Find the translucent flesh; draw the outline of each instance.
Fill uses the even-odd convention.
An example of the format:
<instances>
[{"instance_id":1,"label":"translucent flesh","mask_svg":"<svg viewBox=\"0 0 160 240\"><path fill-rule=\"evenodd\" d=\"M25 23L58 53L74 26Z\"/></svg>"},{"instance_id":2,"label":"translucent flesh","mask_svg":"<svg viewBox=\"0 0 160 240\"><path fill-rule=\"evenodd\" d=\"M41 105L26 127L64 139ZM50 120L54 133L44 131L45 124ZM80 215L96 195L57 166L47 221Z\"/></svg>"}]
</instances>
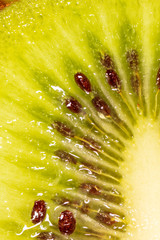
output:
<instances>
[{"instance_id":1,"label":"translucent flesh","mask_svg":"<svg viewBox=\"0 0 160 240\"><path fill-rule=\"evenodd\" d=\"M158 224L160 220L159 195L159 137L159 95L157 95L157 109L155 109L157 88L156 83L156 77L159 66L160 48L159 28L160 20L159 11L160 3L156 1L152 2L148 0L132 1L71 1L34 0L30 2L23 0L12 5L0 12L0 142L0 209L1 213L0 228L0 237L5 240L30 239L42 231L52 231L60 239L66 239L59 232L57 224L59 213L67 207L61 206L60 201L67 198L72 202L76 200L79 205L71 203L68 208L76 215L77 225L76 230L69 239L111 239L115 240L122 239L152 240L160 239L160 233ZM136 48L139 58L139 73L142 91L142 102L139 109L136 105L141 102L132 89L130 78L132 73L126 59L126 51ZM122 85L121 95L111 89L105 78L105 69L99 61L104 54L109 54L113 60ZM44 199L48 207L46 219L43 223L34 226L31 221L31 210L36 199ZM111 111L121 120L106 119L96 111L91 102L95 93L102 97L109 104ZM76 72L83 72L91 81L93 92L88 95L78 87L73 79ZM63 122L73 130L77 138L69 139L52 129L51 124L56 120ZM82 104L85 114L73 114L66 108L64 101L68 96L73 96ZM101 150L96 152L86 149L80 140L86 135L92 138L101 145ZM73 154L77 160L76 165L63 162L55 155L55 151L60 149ZM80 189L82 183L91 183L102 188L102 194L98 196L89 195ZM110 226L99 221L96 214L102 211L112 212L116 224ZM89 203L88 212L84 213L81 205L85 202ZM88 165L98 167L94 171Z\"/></svg>"}]
</instances>

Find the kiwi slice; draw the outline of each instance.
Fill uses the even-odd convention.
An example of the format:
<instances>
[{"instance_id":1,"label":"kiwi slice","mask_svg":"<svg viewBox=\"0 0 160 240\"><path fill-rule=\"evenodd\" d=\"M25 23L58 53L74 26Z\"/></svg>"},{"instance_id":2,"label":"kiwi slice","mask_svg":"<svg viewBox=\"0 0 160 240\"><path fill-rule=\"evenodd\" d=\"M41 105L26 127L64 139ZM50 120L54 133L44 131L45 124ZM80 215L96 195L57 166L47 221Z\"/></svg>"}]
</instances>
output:
<instances>
[{"instance_id":1,"label":"kiwi slice","mask_svg":"<svg viewBox=\"0 0 160 240\"><path fill-rule=\"evenodd\" d=\"M96 240L110 239L115 240L155 240L160 239L160 196L160 156L160 109L159 95L160 83L160 39L159 34L160 16L158 11L160 6L159 0L152 2L148 0L137 1L117 0L95 1L35 0L29 1L21 0L7 7L6 0L0 13L0 123L0 185L1 189L0 206L1 217L0 222L0 239L9 240L49 239Z\"/></svg>"}]
</instances>

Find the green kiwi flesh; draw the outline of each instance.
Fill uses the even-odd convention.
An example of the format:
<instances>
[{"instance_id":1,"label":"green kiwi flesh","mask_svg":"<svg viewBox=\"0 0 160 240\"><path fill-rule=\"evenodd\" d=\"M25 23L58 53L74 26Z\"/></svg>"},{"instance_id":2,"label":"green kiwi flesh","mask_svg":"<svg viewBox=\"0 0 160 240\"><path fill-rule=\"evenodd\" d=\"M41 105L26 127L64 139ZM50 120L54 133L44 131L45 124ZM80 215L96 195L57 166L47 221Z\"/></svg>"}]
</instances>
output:
<instances>
[{"instance_id":1,"label":"green kiwi flesh","mask_svg":"<svg viewBox=\"0 0 160 240\"><path fill-rule=\"evenodd\" d=\"M160 173L160 128L159 124L160 118L159 104L160 75L159 71L160 45L159 29L160 21L159 10L160 4L157 0L153 2L147 0L137 1L118 0L94 1L37 0L29 1L21 0L0 11L0 150L0 193L0 239L9 240L49 239L98 240L104 239L119 240L155 240L160 239L159 223L160 219ZM34 203L39 200L45 201L47 210L44 219L36 223L30 218ZM60 225L60 214L68 210L74 218L71 232L64 234ZM90 84L90 88L84 89L75 81L77 76L82 78L84 74ZM109 79L111 72L115 77L114 89ZM68 105L77 100L74 110Z\"/></svg>"}]
</instances>

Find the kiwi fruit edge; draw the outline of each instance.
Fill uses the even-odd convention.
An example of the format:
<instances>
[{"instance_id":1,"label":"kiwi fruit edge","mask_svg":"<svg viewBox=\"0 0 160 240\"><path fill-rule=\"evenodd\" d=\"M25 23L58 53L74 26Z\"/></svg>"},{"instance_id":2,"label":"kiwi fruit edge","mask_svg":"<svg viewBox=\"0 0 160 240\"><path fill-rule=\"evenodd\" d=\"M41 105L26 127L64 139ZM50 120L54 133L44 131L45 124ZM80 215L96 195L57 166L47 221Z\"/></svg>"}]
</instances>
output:
<instances>
[{"instance_id":1,"label":"kiwi fruit edge","mask_svg":"<svg viewBox=\"0 0 160 240\"><path fill-rule=\"evenodd\" d=\"M160 170L159 155L160 133L159 122L160 118L159 103L159 82L160 36L159 31L160 21L159 10L160 4L157 0L153 2L148 0L134 1L117 0L107 1L65 1L37 0L29 1L21 0L3 9L0 13L0 120L0 157L1 161L0 176L1 195L0 200L0 238L5 240L32 239L81 239L143 240L160 239L159 223L160 219L159 194ZM59 225L59 215L66 210L74 214L76 226L71 234L63 234ZM36 200L44 200L47 207L45 218L35 225L31 220L31 213ZM81 73L85 75L91 84L91 91L87 92L75 82L75 76L78 72L81 78ZM80 103L82 109L77 113L67 107L66 101L72 97ZM120 81L120 86L113 88L108 81L107 71L114 72ZM98 96L102 101L93 105L93 99ZM110 112L106 116L104 110L105 106L109 106Z\"/></svg>"}]
</instances>

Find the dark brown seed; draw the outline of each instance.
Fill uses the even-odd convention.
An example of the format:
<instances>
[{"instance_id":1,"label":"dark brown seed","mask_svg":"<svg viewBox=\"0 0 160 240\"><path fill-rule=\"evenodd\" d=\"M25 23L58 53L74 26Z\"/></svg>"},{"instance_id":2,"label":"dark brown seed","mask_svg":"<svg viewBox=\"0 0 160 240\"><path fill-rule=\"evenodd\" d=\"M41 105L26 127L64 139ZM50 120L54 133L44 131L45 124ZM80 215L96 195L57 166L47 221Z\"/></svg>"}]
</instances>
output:
<instances>
[{"instance_id":1,"label":"dark brown seed","mask_svg":"<svg viewBox=\"0 0 160 240\"><path fill-rule=\"evenodd\" d=\"M101 60L102 65L106 68L110 68L113 69L114 68L114 64L110 56L108 55L104 55L104 56Z\"/></svg>"},{"instance_id":2,"label":"dark brown seed","mask_svg":"<svg viewBox=\"0 0 160 240\"><path fill-rule=\"evenodd\" d=\"M38 236L37 238L41 240L55 240L56 239L53 233L51 232L41 232Z\"/></svg>"},{"instance_id":3,"label":"dark brown seed","mask_svg":"<svg viewBox=\"0 0 160 240\"><path fill-rule=\"evenodd\" d=\"M101 113L105 116L109 116L110 114L110 109L106 102L98 96L97 96L92 99L92 103L97 111Z\"/></svg>"},{"instance_id":4,"label":"dark brown seed","mask_svg":"<svg viewBox=\"0 0 160 240\"><path fill-rule=\"evenodd\" d=\"M39 201L35 201L32 211L31 215L31 219L33 224L36 224L43 221L46 215L46 213L47 209L46 204L44 200L37 200Z\"/></svg>"},{"instance_id":5,"label":"dark brown seed","mask_svg":"<svg viewBox=\"0 0 160 240\"><path fill-rule=\"evenodd\" d=\"M101 148L101 147L97 142L92 139L88 137L84 137L83 139L87 141L82 141L83 144L85 148L86 148L93 151L99 151L97 150Z\"/></svg>"},{"instance_id":6,"label":"dark brown seed","mask_svg":"<svg viewBox=\"0 0 160 240\"><path fill-rule=\"evenodd\" d=\"M65 235L69 235L73 233L75 229L76 225L76 221L73 215L73 213L67 210L66 210L62 212L59 217L59 221L58 223L60 232Z\"/></svg>"},{"instance_id":7,"label":"dark brown seed","mask_svg":"<svg viewBox=\"0 0 160 240\"><path fill-rule=\"evenodd\" d=\"M157 76L156 83L159 90L160 88L160 67L157 74Z\"/></svg>"},{"instance_id":8,"label":"dark brown seed","mask_svg":"<svg viewBox=\"0 0 160 240\"><path fill-rule=\"evenodd\" d=\"M116 223L115 219L114 218L114 214L112 214L109 212L102 212L97 214L97 219L101 222L109 226L111 226Z\"/></svg>"},{"instance_id":9,"label":"dark brown seed","mask_svg":"<svg viewBox=\"0 0 160 240\"><path fill-rule=\"evenodd\" d=\"M101 189L97 186L93 184L88 183L85 183L81 184L80 188L88 193L92 195L101 195Z\"/></svg>"},{"instance_id":10,"label":"dark brown seed","mask_svg":"<svg viewBox=\"0 0 160 240\"><path fill-rule=\"evenodd\" d=\"M51 126L63 135L63 136L68 137L74 137L74 135L72 131L69 127L62 123L58 121L55 121Z\"/></svg>"},{"instance_id":11,"label":"dark brown seed","mask_svg":"<svg viewBox=\"0 0 160 240\"><path fill-rule=\"evenodd\" d=\"M66 99L65 103L68 109L74 113L80 113L82 111L82 107L80 103L75 99L72 97L70 99Z\"/></svg>"},{"instance_id":12,"label":"dark brown seed","mask_svg":"<svg viewBox=\"0 0 160 240\"><path fill-rule=\"evenodd\" d=\"M91 85L89 80L83 73L79 73L79 72L75 74L74 77L77 84L82 90L88 93L91 92Z\"/></svg>"},{"instance_id":13,"label":"dark brown seed","mask_svg":"<svg viewBox=\"0 0 160 240\"><path fill-rule=\"evenodd\" d=\"M110 86L116 90L120 91L120 86L121 88L120 83L120 82L119 78L117 74L114 70L110 69L109 68L106 72L106 78Z\"/></svg>"},{"instance_id":14,"label":"dark brown seed","mask_svg":"<svg viewBox=\"0 0 160 240\"><path fill-rule=\"evenodd\" d=\"M88 169L94 170L98 170L98 168L97 167L85 162L82 162L80 166L80 168L83 167L90 168Z\"/></svg>"},{"instance_id":15,"label":"dark brown seed","mask_svg":"<svg viewBox=\"0 0 160 240\"><path fill-rule=\"evenodd\" d=\"M59 157L62 161L67 162L69 162L75 164L77 163L76 159L70 154L62 150L57 150L55 153L55 155Z\"/></svg>"},{"instance_id":16,"label":"dark brown seed","mask_svg":"<svg viewBox=\"0 0 160 240\"><path fill-rule=\"evenodd\" d=\"M128 51L126 55L127 60L131 69L137 71L138 69L139 62L138 59L138 54L136 50L130 50L132 51Z\"/></svg>"},{"instance_id":17,"label":"dark brown seed","mask_svg":"<svg viewBox=\"0 0 160 240\"><path fill-rule=\"evenodd\" d=\"M132 87L134 91L138 96L139 93L139 80L137 76L138 75L132 75L131 78Z\"/></svg>"}]
</instances>

